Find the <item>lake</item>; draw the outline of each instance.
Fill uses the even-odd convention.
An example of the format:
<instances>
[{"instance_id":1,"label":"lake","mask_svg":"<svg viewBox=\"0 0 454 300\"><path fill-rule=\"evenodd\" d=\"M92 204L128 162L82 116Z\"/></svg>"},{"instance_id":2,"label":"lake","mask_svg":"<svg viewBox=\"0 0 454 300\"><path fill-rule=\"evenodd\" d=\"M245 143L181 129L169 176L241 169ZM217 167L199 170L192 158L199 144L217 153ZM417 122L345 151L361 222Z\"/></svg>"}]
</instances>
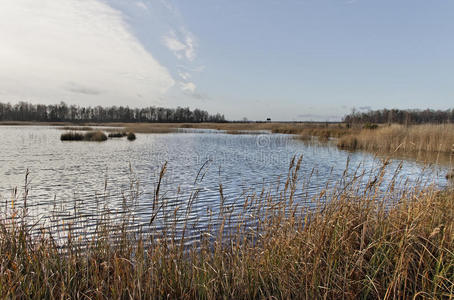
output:
<instances>
[{"instance_id":1,"label":"lake","mask_svg":"<svg viewBox=\"0 0 454 300\"><path fill-rule=\"evenodd\" d=\"M133 142L122 139L110 139L105 142L60 142L60 136L63 131L56 127L36 126L1 126L0 131L0 192L3 209L11 206L12 191L17 187L19 200L24 190L25 173L29 171L28 195L27 204L30 219L41 224L50 224L60 219L66 222L77 220L78 225L87 233L107 210L113 220L120 219L126 210L134 216L133 223L137 226L148 224L161 202L169 209L184 211L191 194L197 191L197 196L192 202L192 208L187 217L196 222L200 230L212 223L211 214L228 205L242 207L246 197L265 191L278 193L277 186L284 184L288 174L289 165L293 157L303 155L301 167L298 173L300 180L296 200L302 202L310 202L311 198L327 187L334 186L342 178L347 165L351 175L355 170L365 174L361 180L365 183L374 176L381 165L381 160L368 153L343 151L336 148L334 143L303 142L290 135L261 133L229 134L214 130L183 130L179 132L166 134L137 134L137 140ZM444 164L427 166L410 159L394 159L387 169L384 181L392 179L396 169L400 168L400 173L393 179L402 184L434 184L442 186L447 184L445 176L448 167ZM154 203L155 193L161 168L167 161L167 170L160 187L159 204ZM155 226L164 226L161 220L165 217L159 212ZM223 201L219 191L222 184ZM21 201L16 201L15 205L20 207Z\"/></svg>"}]
</instances>

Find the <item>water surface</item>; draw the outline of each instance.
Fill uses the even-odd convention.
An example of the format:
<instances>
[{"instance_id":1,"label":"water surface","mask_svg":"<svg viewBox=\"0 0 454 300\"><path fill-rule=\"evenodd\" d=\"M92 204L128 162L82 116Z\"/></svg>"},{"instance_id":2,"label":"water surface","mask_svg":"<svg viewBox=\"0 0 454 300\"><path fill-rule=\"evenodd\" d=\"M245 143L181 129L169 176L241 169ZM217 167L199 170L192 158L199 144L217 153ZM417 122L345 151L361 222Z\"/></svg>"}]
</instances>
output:
<instances>
[{"instance_id":1,"label":"water surface","mask_svg":"<svg viewBox=\"0 0 454 300\"><path fill-rule=\"evenodd\" d=\"M105 142L61 142L59 138L62 131L56 127L28 126L1 126L0 131L0 193L3 206L11 206L11 193L18 186L18 193L23 192L25 173L29 171L29 191L27 203L31 219L49 223L56 218L68 221L77 217L88 228L94 224L106 210L110 211L113 219L119 218L126 209L134 215L136 224L147 224L154 213L153 208L156 188L161 167L167 161L167 170L160 189L160 202L171 208L186 208L191 192L198 191L189 217L196 220L200 229L208 225L210 213L218 211L221 205L233 205L242 206L247 195L258 193L263 189L271 191L287 179L288 167L293 157L304 155L299 175L301 184L297 201L308 201L328 185L332 185L343 176L348 160L350 170L358 169L373 177L381 165L381 160L368 153L350 153L326 144L302 142L289 135L261 133L255 134L237 134L233 135L211 130L186 130L181 132L165 134L137 134L137 140L131 143L125 139L111 139ZM411 184L418 181L445 186L447 166L439 165L429 167L410 159L394 159L387 169L385 180L390 180L396 169L402 165L397 181ZM224 198L221 204L220 188L221 184Z\"/></svg>"}]
</instances>

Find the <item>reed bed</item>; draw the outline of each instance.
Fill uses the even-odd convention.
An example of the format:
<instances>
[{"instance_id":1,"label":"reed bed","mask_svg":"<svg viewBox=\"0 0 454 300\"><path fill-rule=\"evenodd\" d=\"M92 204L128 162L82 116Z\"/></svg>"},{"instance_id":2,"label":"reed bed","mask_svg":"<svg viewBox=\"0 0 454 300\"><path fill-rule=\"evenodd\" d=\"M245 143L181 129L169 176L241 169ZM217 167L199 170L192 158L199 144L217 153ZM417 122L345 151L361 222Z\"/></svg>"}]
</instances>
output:
<instances>
[{"instance_id":1,"label":"reed bed","mask_svg":"<svg viewBox=\"0 0 454 300\"><path fill-rule=\"evenodd\" d=\"M62 142L63 141L80 141L84 140L84 135L80 133L76 132L66 132L68 133L63 133L60 138Z\"/></svg>"},{"instance_id":2,"label":"reed bed","mask_svg":"<svg viewBox=\"0 0 454 300\"><path fill-rule=\"evenodd\" d=\"M86 133L85 132L84 139L86 141L106 141L107 139L107 137L105 133L101 131L90 131Z\"/></svg>"},{"instance_id":3,"label":"reed bed","mask_svg":"<svg viewBox=\"0 0 454 300\"><path fill-rule=\"evenodd\" d=\"M106 134L104 132L100 131L89 131L84 134L77 132L68 132L61 134L61 138L60 136L61 141L94 141L98 142L105 141L108 139Z\"/></svg>"},{"instance_id":4,"label":"reed bed","mask_svg":"<svg viewBox=\"0 0 454 300\"><path fill-rule=\"evenodd\" d=\"M454 197L452 190L438 190L432 187L404 189L399 192L395 182L382 187L384 172L388 165L387 160L365 185L357 177L346 174L338 187L322 191L313 198L310 205L299 203L296 192L302 184L297 175L302 158L291 162L287 179L276 195L265 190L244 199L241 222L230 224L233 207L224 205L223 186L219 185L220 210L214 217L218 224L200 233L200 238L194 243L186 244L185 233L192 228L187 216L183 221L177 219L159 232L155 232L152 225L158 212L166 207L160 194L161 179L165 176L166 164L161 170L153 200L154 206L149 229L131 234L126 231L128 221L111 227L98 226L95 236L81 246L71 230L76 224L66 224L67 232L62 242L55 239L53 234L43 231L35 236L26 224L28 191L13 197L16 207L9 209L0 224L0 295L6 298L130 299L170 298L175 299L371 299L439 298L450 299L454 297ZM186 207L169 207L169 215L177 216L180 209L188 216L192 205L197 199L198 189L188 199ZM184 223L183 232L176 233L176 221ZM23 201L22 209L17 207Z\"/></svg>"},{"instance_id":5,"label":"reed bed","mask_svg":"<svg viewBox=\"0 0 454 300\"><path fill-rule=\"evenodd\" d=\"M393 125L381 127L375 130L363 130L357 134L347 135L339 139L338 146L342 148L346 148L354 150L358 149L381 152L392 152L396 151L407 152L423 152L446 153L450 153L454 154L454 124L449 124L437 125L431 124L407 126L394 124Z\"/></svg>"},{"instance_id":6,"label":"reed bed","mask_svg":"<svg viewBox=\"0 0 454 300\"><path fill-rule=\"evenodd\" d=\"M127 139L130 141L132 141L136 140L136 136L135 133L131 132L130 131L127 135Z\"/></svg>"},{"instance_id":7,"label":"reed bed","mask_svg":"<svg viewBox=\"0 0 454 300\"><path fill-rule=\"evenodd\" d=\"M354 128L348 128L341 124L315 124L304 124L299 126L295 126L296 125L284 125L276 126L272 129L272 133L296 134L297 135L309 137L317 137L323 139L338 138L347 134L354 132Z\"/></svg>"},{"instance_id":8,"label":"reed bed","mask_svg":"<svg viewBox=\"0 0 454 300\"><path fill-rule=\"evenodd\" d=\"M127 136L127 132L121 131L123 132L112 132L108 134L108 137L111 138L121 138Z\"/></svg>"}]
</instances>

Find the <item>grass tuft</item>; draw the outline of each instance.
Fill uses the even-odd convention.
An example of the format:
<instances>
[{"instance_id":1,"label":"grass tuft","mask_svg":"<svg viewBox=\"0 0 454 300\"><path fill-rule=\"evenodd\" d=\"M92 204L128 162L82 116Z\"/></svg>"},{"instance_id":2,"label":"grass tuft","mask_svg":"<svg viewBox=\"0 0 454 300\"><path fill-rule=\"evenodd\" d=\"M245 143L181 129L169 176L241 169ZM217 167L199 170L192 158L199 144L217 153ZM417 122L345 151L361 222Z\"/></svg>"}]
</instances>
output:
<instances>
[{"instance_id":1,"label":"grass tuft","mask_svg":"<svg viewBox=\"0 0 454 300\"><path fill-rule=\"evenodd\" d=\"M98 141L96 142L105 141L107 140L107 137L105 133L101 131L92 131L85 133L84 138L85 141Z\"/></svg>"},{"instance_id":2,"label":"grass tuft","mask_svg":"<svg viewBox=\"0 0 454 300\"><path fill-rule=\"evenodd\" d=\"M107 137L105 133L101 131L91 131L84 134L83 134L76 132L68 132L61 134L61 141L98 141L98 142L107 140Z\"/></svg>"},{"instance_id":3,"label":"grass tuft","mask_svg":"<svg viewBox=\"0 0 454 300\"><path fill-rule=\"evenodd\" d=\"M136 140L136 136L133 132L129 132L127 135L127 139L130 141L132 141Z\"/></svg>"},{"instance_id":4,"label":"grass tuft","mask_svg":"<svg viewBox=\"0 0 454 300\"><path fill-rule=\"evenodd\" d=\"M84 135L80 133L76 132L68 132L61 134L61 138L60 136L61 141L81 141L84 139Z\"/></svg>"},{"instance_id":5,"label":"grass tuft","mask_svg":"<svg viewBox=\"0 0 454 300\"><path fill-rule=\"evenodd\" d=\"M121 138L127 136L127 133L125 132L111 132L113 133L109 133L108 136L110 138Z\"/></svg>"}]
</instances>

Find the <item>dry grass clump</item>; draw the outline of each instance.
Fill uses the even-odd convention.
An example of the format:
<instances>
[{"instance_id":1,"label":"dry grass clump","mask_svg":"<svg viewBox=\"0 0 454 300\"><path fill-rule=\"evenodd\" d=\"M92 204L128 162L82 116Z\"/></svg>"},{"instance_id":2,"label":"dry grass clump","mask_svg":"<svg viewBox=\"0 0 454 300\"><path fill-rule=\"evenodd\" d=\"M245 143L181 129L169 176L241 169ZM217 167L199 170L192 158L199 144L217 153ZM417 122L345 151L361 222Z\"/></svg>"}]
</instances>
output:
<instances>
[{"instance_id":1,"label":"dry grass clump","mask_svg":"<svg viewBox=\"0 0 454 300\"><path fill-rule=\"evenodd\" d=\"M108 134L108 137L111 138L121 138L127 136L127 133L123 131L124 132L113 132Z\"/></svg>"},{"instance_id":2,"label":"dry grass clump","mask_svg":"<svg viewBox=\"0 0 454 300\"><path fill-rule=\"evenodd\" d=\"M129 132L127 135L127 139L130 141L134 141L136 139L136 135L132 132Z\"/></svg>"},{"instance_id":3,"label":"dry grass clump","mask_svg":"<svg viewBox=\"0 0 454 300\"><path fill-rule=\"evenodd\" d=\"M185 231L192 227L187 218L179 221L176 216L179 208L189 216L192 203L197 200L194 193L187 202L187 207L171 207L168 213L176 218L169 226L159 231L151 227L142 234L128 234L125 230L127 223L109 227L99 225L97 235L80 247L69 230L63 249L49 233L33 237L23 222L27 209L10 211L9 218L2 219L0 225L0 294L6 298L154 299L159 298L186 299L341 299L452 298L454 291L454 197L452 191L438 191L431 189L401 191L399 200L392 197L391 188L397 188L394 182L382 193L383 168L364 188L355 178L339 189L322 191L309 205L300 204L297 195L299 161L292 162L287 181L275 196L265 191L247 197L242 208L224 205L223 186L219 186L220 210L213 218L219 226L204 229L196 243L185 244L184 233L176 233L176 222L183 222ZM159 197L159 183L154 200L156 212L167 207ZM229 227L235 207L240 210L241 221ZM77 225L65 223L65 229ZM156 219L154 213L150 225Z\"/></svg>"},{"instance_id":4,"label":"dry grass clump","mask_svg":"<svg viewBox=\"0 0 454 300\"><path fill-rule=\"evenodd\" d=\"M84 140L84 135L80 133L76 132L68 132L61 134L61 138L60 136L61 141L80 141Z\"/></svg>"},{"instance_id":5,"label":"dry grass clump","mask_svg":"<svg viewBox=\"0 0 454 300\"><path fill-rule=\"evenodd\" d=\"M86 133L85 132L84 139L86 141L106 141L107 139L107 137L105 133L101 131L91 131Z\"/></svg>"},{"instance_id":6,"label":"dry grass clump","mask_svg":"<svg viewBox=\"0 0 454 300\"><path fill-rule=\"evenodd\" d=\"M83 134L76 132L68 132L61 134L61 138L60 136L61 141L106 141L107 137L105 133L101 131L91 131L84 134Z\"/></svg>"},{"instance_id":7,"label":"dry grass clump","mask_svg":"<svg viewBox=\"0 0 454 300\"><path fill-rule=\"evenodd\" d=\"M392 151L415 152L425 152L450 153L454 147L454 124L449 124L439 125L427 124L425 125L415 125L407 127L403 125L394 125L382 127L375 130L363 130L357 134L349 135L340 138L337 145L342 148L367 150L372 151L392 152Z\"/></svg>"}]
</instances>

